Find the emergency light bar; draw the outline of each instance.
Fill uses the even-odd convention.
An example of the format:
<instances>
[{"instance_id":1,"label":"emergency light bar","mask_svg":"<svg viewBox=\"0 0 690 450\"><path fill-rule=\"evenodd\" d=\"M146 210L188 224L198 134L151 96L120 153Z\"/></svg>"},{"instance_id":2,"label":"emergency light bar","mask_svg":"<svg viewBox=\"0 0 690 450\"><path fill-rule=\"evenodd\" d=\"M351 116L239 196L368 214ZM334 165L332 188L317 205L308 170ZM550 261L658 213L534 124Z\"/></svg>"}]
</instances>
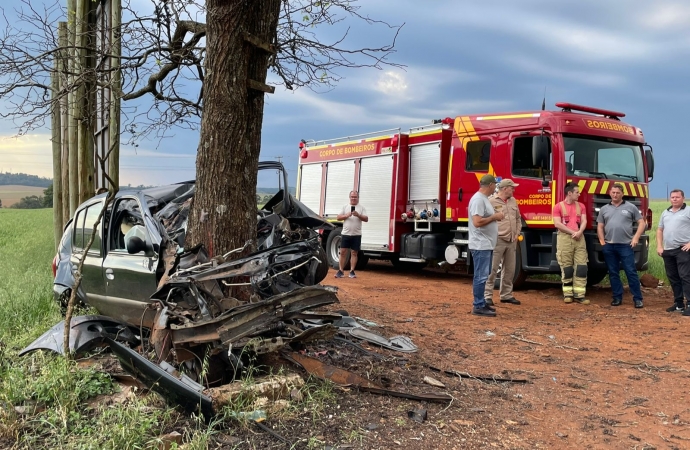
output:
<instances>
[{"instance_id":1,"label":"emergency light bar","mask_svg":"<svg viewBox=\"0 0 690 450\"><path fill-rule=\"evenodd\" d=\"M612 119L618 119L625 116L625 114L621 112L612 111L596 108L574 104L564 102L560 102L555 104L556 107L561 108L565 112L569 112L576 111L585 112L589 113L602 115L608 117Z\"/></svg>"}]
</instances>

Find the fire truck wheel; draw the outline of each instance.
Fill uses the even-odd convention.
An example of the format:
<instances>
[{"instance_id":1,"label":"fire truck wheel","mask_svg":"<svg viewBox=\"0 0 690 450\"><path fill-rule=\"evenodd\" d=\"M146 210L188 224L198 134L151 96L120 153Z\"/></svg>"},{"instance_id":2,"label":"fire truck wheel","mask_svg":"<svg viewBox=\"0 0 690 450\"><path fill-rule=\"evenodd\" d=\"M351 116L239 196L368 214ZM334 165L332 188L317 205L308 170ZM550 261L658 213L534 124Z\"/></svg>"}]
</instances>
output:
<instances>
[{"instance_id":1,"label":"fire truck wheel","mask_svg":"<svg viewBox=\"0 0 690 450\"><path fill-rule=\"evenodd\" d=\"M326 251L328 263L332 268L337 269L339 268L339 252L340 248L342 228L338 227L330 232L327 239L326 247Z\"/></svg>"},{"instance_id":2,"label":"fire truck wheel","mask_svg":"<svg viewBox=\"0 0 690 450\"><path fill-rule=\"evenodd\" d=\"M330 232L327 239L325 252L327 257L328 263L332 268L337 269L339 268L339 252L340 248L342 228L337 228ZM364 255L361 251L358 254L358 258L356 270L363 270L368 263L369 257ZM344 270L350 270L350 256L348 253L345 265Z\"/></svg>"},{"instance_id":3,"label":"fire truck wheel","mask_svg":"<svg viewBox=\"0 0 690 450\"><path fill-rule=\"evenodd\" d=\"M324 279L325 279L328 273L329 268L329 264L327 256L325 250L320 246L318 252L318 256L320 263L317 268L314 278L314 283L320 283Z\"/></svg>"},{"instance_id":4,"label":"fire truck wheel","mask_svg":"<svg viewBox=\"0 0 690 450\"><path fill-rule=\"evenodd\" d=\"M605 270L601 271L594 271L588 272L587 277L587 286L593 286L601 282L608 274L609 273Z\"/></svg>"}]
</instances>

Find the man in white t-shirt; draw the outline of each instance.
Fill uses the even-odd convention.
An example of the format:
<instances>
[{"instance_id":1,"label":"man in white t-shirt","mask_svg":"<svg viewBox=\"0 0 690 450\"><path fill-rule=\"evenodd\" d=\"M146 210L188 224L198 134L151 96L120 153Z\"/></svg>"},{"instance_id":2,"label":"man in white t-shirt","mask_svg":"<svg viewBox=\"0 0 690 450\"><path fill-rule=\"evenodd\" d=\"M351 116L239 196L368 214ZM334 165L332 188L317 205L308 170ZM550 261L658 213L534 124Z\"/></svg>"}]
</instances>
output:
<instances>
[{"instance_id":1,"label":"man in white t-shirt","mask_svg":"<svg viewBox=\"0 0 690 450\"><path fill-rule=\"evenodd\" d=\"M362 226L362 222L368 222L368 217L365 208L359 204L359 196L357 191L351 191L349 194L350 203L344 206L337 219L343 221L342 237L339 254L339 269L335 275L336 279L344 277L343 269L346 262L348 249L351 253L350 260L350 269L349 278L356 278L355 269L357 262L358 253L361 247Z\"/></svg>"}]
</instances>

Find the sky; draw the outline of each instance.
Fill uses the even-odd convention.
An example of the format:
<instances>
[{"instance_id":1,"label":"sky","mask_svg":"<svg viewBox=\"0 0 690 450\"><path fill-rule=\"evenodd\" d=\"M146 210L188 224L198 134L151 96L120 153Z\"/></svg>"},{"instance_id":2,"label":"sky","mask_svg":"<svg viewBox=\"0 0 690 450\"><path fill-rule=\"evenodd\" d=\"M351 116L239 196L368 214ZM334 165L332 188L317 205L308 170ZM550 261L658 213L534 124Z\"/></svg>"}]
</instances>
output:
<instances>
[{"instance_id":1,"label":"sky","mask_svg":"<svg viewBox=\"0 0 690 450\"><path fill-rule=\"evenodd\" d=\"M545 91L547 109L555 109L555 102L567 102L625 112L625 121L642 129L655 154L656 172L650 187L652 198L664 198L669 187L690 190L689 180L680 168L690 166L690 152L685 151L690 89L690 2L666 0L580 0L576 2L558 2L551 0L487 0L482 2L397 0L362 0L360 13L403 26L390 60L406 67L377 69L365 68L338 71L343 79L330 91L316 92L305 87L291 92L280 87L266 98L261 157L266 160L280 158L288 170L293 186L296 178L299 139L321 140L394 128L405 130L448 116L540 109ZM121 178L124 184L163 184L193 178L198 132L178 130L169 140L140 142L138 147L124 147L121 152ZM52 177L49 129L14 140L12 123L0 123L0 172L13 171ZM390 30L347 20L342 23L351 26L347 42L353 46L377 46L391 38ZM324 40L334 39L343 27L317 30ZM10 8L20 0L4 0L3 7Z\"/></svg>"}]
</instances>

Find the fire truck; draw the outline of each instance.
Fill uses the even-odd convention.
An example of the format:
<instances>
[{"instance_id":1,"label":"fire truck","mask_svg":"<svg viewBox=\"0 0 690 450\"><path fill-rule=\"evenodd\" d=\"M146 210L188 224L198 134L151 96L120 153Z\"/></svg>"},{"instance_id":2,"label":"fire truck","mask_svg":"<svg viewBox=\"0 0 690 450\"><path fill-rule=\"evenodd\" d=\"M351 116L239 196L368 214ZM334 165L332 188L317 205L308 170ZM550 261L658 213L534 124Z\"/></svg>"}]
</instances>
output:
<instances>
[{"instance_id":1,"label":"fire truck","mask_svg":"<svg viewBox=\"0 0 690 450\"><path fill-rule=\"evenodd\" d=\"M336 217L349 202L349 192L356 189L370 219L362 228L362 247L357 264L360 269L371 259L389 259L398 268L421 268L432 262L453 265L468 273L473 272L468 247L468 204L483 175L492 174L498 179L509 178L519 185L514 194L520 209L523 225L518 247L514 282L517 287L531 274L561 274L556 258L556 232L552 215L553 207L564 198L564 185L570 181L577 182L581 191L580 201L585 205L588 223L585 236L589 257L588 283L597 284L607 274L606 266L596 232L596 220L600 208L610 202L609 189L615 182L623 185L624 200L638 207L650 228L653 214L649 206L649 186L654 170L653 152L640 129L622 121L624 113L568 103L557 103L555 112L544 110L449 117L403 131L399 128L323 141L302 141L300 145L297 196L306 205L336 225L335 229L324 233L322 239L330 265L337 267L342 228ZM644 234L634 250L637 270L647 270L649 237Z\"/></svg>"}]
</instances>

